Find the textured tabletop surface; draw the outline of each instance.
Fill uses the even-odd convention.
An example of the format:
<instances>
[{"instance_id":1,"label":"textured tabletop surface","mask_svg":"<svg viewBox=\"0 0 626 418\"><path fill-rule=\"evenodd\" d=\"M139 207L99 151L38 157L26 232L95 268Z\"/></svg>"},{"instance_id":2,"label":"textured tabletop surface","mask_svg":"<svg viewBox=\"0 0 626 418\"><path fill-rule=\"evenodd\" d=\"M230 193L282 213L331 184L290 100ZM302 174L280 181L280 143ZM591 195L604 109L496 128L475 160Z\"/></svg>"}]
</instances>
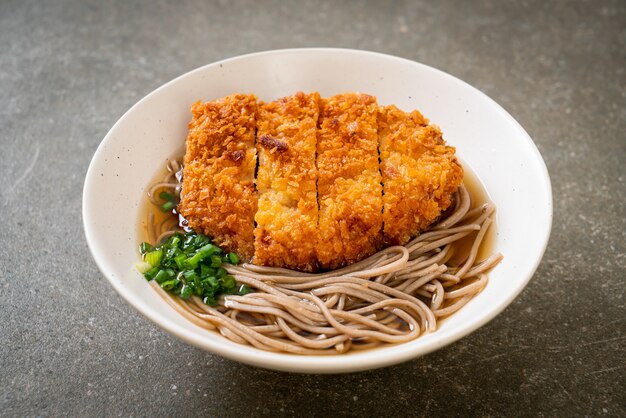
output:
<instances>
[{"instance_id":1,"label":"textured tabletop surface","mask_svg":"<svg viewBox=\"0 0 626 418\"><path fill-rule=\"evenodd\" d=\"M611 1L407 1L291 2L273 1L44 1L2 0L0 10L0 214L0 416L177 416L315 415L452 416L626 416L626 316L624 294L626 271L626 1ZM81 215L82 187L90 159L109 128L134 103L161 84L189 70L220 59L260 50L312 46L335 46L379 51L419 61L455 75L490 95L523 125L537 144L550 172L554 196L554 227L544 259L528 287L500 316L473 334L430 355L394 367L348 375L298 375L267 371L232 362L184 344L149 322L118 296L96 267L84 238Z\"/></svg>"}]
</instances>

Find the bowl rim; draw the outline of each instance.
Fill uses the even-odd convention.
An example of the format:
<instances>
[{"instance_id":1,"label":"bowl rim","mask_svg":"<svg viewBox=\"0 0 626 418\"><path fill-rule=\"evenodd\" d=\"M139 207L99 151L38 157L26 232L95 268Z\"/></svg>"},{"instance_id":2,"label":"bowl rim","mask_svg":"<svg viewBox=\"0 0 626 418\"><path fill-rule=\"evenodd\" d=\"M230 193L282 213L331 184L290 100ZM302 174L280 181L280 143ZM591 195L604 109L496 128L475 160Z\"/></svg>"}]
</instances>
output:
<instances>
[{"instance_id":1,"label":"bowl rim","mask_svg":"<svg viewBox=\"0 0 626 418\"><path fill-rule=\"evenodd\" d=\"M174 336L192 345L230 359L251 365L275 370L306 373L343 373L374 369L400 363L429 353L443 347L468 335L489 322L507 308L526 286L534 275L543 257L549 241L553 220L553 200L551 182L547 167L536 145L521 125L500 105L480 90L464 81L446 72L413 60L383 53L356 49L316 47L318 48L295 48L268 50L231 57L201 66L185 73L156 88L137 102L120 117L107 133L97 148L88 167L83 188L82 209L83 227L89 249L100 271L119 294L140 313ZM147 305L138 297L124 290L120 281L114 280L95 247L95 232L89 224L92 217L91 203L88 194L89 186L96 174L94 166L104 152L107 141L113 134L121 123L145 102L179 80L212 67L225 64L231 61L281 54L308 54L310 53L342 53L368 55L410 63L436 73L440 76L451 78L474 90L510 123L516 129L531 148L539 166L541 176L544 180L542 192L547 200L549 209L543 226L538 257L534 260L527 276L522 280L517 281L514 289L484 314L476 319L470 320L467 325L460 329L411 349L405 348L410 343L394 345L378 350L349 355L307 356L276 352L267 352L249 346L231 347L219 340L216 342L206 339L200 335L178 327L174 321L167 318L158 316L156 311ZM367 355L374 352L380 355Z\"/></svg>"}]
</instances>

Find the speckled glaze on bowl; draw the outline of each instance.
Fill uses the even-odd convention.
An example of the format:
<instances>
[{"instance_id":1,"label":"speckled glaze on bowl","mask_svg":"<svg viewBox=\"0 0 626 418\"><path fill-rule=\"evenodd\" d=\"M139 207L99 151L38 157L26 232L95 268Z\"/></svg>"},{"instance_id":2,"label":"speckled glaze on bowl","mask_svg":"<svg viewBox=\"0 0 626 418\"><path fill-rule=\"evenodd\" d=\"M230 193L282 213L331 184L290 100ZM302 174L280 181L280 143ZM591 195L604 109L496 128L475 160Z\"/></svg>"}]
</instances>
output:
<instances>
[{"instance_id":1,"label":"speckled glaze on bowl","mask_svg":"<svg viewBox=\"0 0 626 418\"><path fill-rule=\"evenodd\" d=\"M500 106L481 92L453 76L419 63L396 57L365 51L337 49L295 49L262 52L228 59L196 69L173 80L148 95L126 112L107 134L93 157L85 180L83 200L83 219L88 245L99 268L120 295L139 311L167 331L190 344L240 362L271 369L312 373L338 373L358 371L395 364L429 353L463 337L486 323L504 310L528 283L540 262L549 238L552 221L552 196L548 172L538 150L524 129ZM139 259L137 255L139 211L148 185L167 159L182 149L190 116L189 105L198 100L212 100L236 92L255 93L261 100L270 100L299 91L320 91L321 96L357 91L375 95L381 105L394 104L405 110L418 109L434 123L440 126L448 143L456 147L458 155L478 176L498 209L495 249L506 257L491 273L488 287L463 308L441 324L438 330L411 342L353 354L325 356L302 356L264 351L231 342L218 334L200 328L187 321L167 305L132 266Z\"/></svg>"}]
</instances>

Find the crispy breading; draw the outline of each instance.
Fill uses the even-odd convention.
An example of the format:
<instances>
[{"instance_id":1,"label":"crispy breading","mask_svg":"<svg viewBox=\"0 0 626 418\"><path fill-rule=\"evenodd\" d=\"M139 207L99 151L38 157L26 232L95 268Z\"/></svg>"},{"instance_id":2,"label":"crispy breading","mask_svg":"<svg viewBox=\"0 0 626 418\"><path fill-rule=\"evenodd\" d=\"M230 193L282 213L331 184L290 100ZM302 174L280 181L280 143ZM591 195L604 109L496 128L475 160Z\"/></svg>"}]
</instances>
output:
<instances>
[{"instance_id":1,"label":"crispy breading","mask_svg":"<svg viewBox=\"0 0 626 418\"><path fill-rule=\"evenodd\" d=\"M378 118L380 162L384 190L383 201L384 238L387 245L406 244L410 239L426 228L439 217L442 212L450 206L453 194L462 182L463 170L455 156L455 148L446 145L439 128L429 124L419 111L406 113L393 106L380 107Z\"/></svg>"},{"instance_id":2,"label":"crispy breading","mask_svg":"<svg viewBox=\"0 0 626 418\"><path fill-rule=\"evenodd\" d=\"M320 100L320 117L317 144L319 225L320 239L317 252L318 261L324 269L333 269L356 262L372 254L380 247L382 236L382 200L381 177L378 165L377 105L375 97L364 94L348 93Z\"/></svg>"},{"instance_id":3,"label":"crispy breading","mask_svg":"<svg viewBox=\"0 0 626 418\"><path fill-rule=\"evenodd\" d=\"M438 127L430 124L417 110L407 114L394 106L378 107L374 97L364 94L347 93L321 100L318 93L300 93L268 103L257 103L254 95L235 94L210 103L194 103L187 141L182 194L178 209L193 230L211 236L224 250L237 252L243 260L262 265L290 268L309 272L334 269L357 262L387 245L404 244L435 221L452 203L452 196L463 180L463 170L455 156L455 149L446 144ZM255 189L255 172L258 150L259 163Z\"/></svg>"},{"instance_id":4,"label":"crispy breading","mask_svg":"<svg viewBox=\"0 0 626 418\"><path fill-rule=\"evenodd\" d=\"M183 186L178 210L185 218L192 229L212 237L215 243L227 250L237 252L243 260L249 261L254 254L254 218L257 208L257 195L254 185L254 174L256 163L255 135L257 103L254 95L235 94L218 100L205 103L197 102L191 106L192 117L186 142L186 152L184 161Z\"/></svg>"},{"instance_id":5,"label":"crispy breading","mask_svg":"<svg viewBox=\"0 0 626 418\"><path fill-rule=\"evenodd\" d=\"M257 147L259 162L256 181L259 198L256 216L254 263L260 265L283 267L311 272L316 270L315 250L317 245L317 228L318 212L316 187L317 173L315 164L316 148L316 130L319 112L318 107L319 93L306 94L299 92L292 96L282 98L270 103L260 103L258 108L257 123Z\"/></svg>"}]
</instances>

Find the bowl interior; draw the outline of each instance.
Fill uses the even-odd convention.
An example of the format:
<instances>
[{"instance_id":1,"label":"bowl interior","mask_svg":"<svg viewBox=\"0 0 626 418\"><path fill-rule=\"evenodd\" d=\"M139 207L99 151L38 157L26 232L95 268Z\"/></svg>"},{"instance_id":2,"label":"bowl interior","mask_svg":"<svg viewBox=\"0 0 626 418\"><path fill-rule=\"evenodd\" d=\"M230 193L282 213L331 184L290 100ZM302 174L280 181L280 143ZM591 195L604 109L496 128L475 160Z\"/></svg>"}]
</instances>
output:
<instances>
[{"instance_id":1,"label":"bowl interior","mask_svg":"<svg viewBox=\"0 0 626 418\"><path fill-rule=\"evenodd\" d=\"M124 298L146 316L171 333L190 343L229 358L267 368L305 372L344 372L361 370L393 364L430 352L466 335L491 319L506 307L530 280L543 254L550 232L552 217L552 201L550 183L545 164L532 141L523 129L507 112L481 92L452 76L424 65L395 57L363 51L328 49L301 49L273 51L234 58L199 68L168 83L147 96L130 109L107 134L93 158L86 177L83 201L83 217L88 244L101 271ZM163 301L133 267L138 257L140 211L147 187L168 158L175 156L182 149L190 116L189 107L196 100L211 100L237 92L255 93L261 100L271 100L300 91L320 91L321 96L357 91L375 95L381 105L393 104L405 110L419 109L431 122L440 126L448 143L456 147L458 155L479 177L497 208L495 250L504 254L504 260L491 272L489 286L460 311L442 323L438 331L408 343L355 354L331 356L302 356L266 352L233 343L216 334L202 329L184 320Z\"/></svg>"}]
</instances>

